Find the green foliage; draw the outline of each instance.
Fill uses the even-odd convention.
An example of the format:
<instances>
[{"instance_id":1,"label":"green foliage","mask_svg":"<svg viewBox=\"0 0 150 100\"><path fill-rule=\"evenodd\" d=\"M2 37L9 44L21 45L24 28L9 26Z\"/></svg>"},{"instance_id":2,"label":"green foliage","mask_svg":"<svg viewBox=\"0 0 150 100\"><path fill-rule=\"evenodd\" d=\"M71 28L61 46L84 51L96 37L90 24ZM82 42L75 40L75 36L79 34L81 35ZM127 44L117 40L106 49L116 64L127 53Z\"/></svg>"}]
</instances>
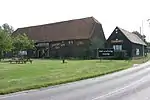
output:
<instances>
[{"instance_id":1,"label":"green foliage","mask_svg":"<svg viewBox=\"0 0 150 100\"><path fill-rule=\"evenodd\" d=\"M1 30L0 31L0 50L5 51L10 51L12 48L12 40L10 34L7 34L5 31Z\"/></svg>"},{"instance_id":2,"label":"green foliage","mask_svg":"<svg viewBox=\"0 0 150 100\"><path fill-rule=\"evenodd\" d=\"M13 27L9 25L6 23L1 26L0 27L0 61L3 55L3 51L4 52L10 51L13 47L12 44L13 42L11 36L10 32L11 34L13 31Z\"/></svg>"},{"instance_id":3,"label":"green foliage","mask_svg":"<svg viewBox=\"0 0 150 100\"><path fill-rule=\"evenodd\" d=\"M10 34L9 34L3 30L1 28L0 30L0 60L2 58L4 50L5 51L10 51L12 48L12 40Z\"/></svg>"},{"instance_id":4,"label":"green foliage","mask_svg":"<svg viewBox=\"0 0 150 100\"><path fill-rule=\"evenodd\" d=\"M115 51L114 54L114 59L120 59L118 60L123 59L128 59L127 54L128 53L124 50L120 51Z\"/></svg>"},{"instance_id":5,"label":"green foliage","mask_svg":"<svg viewBox=\"0 0 150 100\"><path fill-rule=\"evenodd\" d=\"M32 49L34 48L34 41L30 40L26 34L18 34L17 36L13 37L13 42L14 50L19 51L23 50Z\"/></svg>"},{"instance_id":6,"label":"green foliage","mask_svg":"<svg viewBox=\"0 0 150 100\"><path fill-rule=\"evenodd\" d=\"M97 38L92 39L92 43L90 47L90 49L95 49L104 47L104 42L100 39L96 37Z\"/></svg>"},{"instance_id":7,"label":"green foliage","mask_svg":"<svg viewBox=\"0 0 150 100\"><path fill-rule=\"evenodd\" d=\"M147 46L150 47L150 42L147 42Z\"/></svg>"},{"instance_id":8,"label":"green foliage","mask_svg":"<svg viewBox=\"0 0 150 100\"><path fill-rule=\"evenodd\" d=\"M10 50L15 50L16 52L19 51L23 50L32 49L34 48L34 41L30 40L27 36L26 34L21 34L20 32L20 34L16 36L11 36L13 35L9 33L12 33L14 31L12 26L11 26L6 23L1 26L0 27L0 59L2 58L3 54L3 52L12 51Z\"/></svg>"},{"instance_id":9,"label":"green foliage","mask_svg":"<svg viewBox=\"0 0 150 100\"><path fill-rule=\"evenodd\" d=\"M1 28L7 33L13 33L14 31L13 27L6 23L4 24L3 24Z\"/></svg>"}]
</instances>

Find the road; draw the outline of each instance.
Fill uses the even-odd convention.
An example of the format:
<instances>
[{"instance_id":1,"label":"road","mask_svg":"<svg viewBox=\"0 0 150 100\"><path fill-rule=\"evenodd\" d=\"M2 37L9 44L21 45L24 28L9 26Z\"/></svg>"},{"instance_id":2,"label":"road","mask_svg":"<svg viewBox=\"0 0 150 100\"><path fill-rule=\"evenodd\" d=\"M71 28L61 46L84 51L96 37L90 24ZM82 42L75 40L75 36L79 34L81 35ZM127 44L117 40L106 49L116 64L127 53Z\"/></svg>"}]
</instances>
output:
<instances>
[{"instance_id":1,"label":"road","mask_svg":"<svg viewBox=\"0 0 150 100\"><path fill-rule=\"evenodd\" d=\"M100 77L94 78L89 79L71 83L61 85L45 88L35 90L27 91L5 95L0 95L0 100L150 100L150 94L149 96L150 90L150 62L148 62L138 66L130 68L129 69L118 72Z\"/></svg>"}]
</instances>

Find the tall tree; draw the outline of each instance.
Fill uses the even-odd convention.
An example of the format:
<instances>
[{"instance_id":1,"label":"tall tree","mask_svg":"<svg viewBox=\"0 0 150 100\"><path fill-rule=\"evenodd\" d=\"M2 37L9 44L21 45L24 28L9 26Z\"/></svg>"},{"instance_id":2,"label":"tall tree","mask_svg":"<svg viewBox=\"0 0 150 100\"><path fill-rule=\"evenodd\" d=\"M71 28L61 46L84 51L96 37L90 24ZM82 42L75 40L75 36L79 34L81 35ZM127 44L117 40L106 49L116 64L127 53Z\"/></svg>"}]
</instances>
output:
<instances>
[{"instance_id":1,"label":"tall tree","mask_svg":"<svg viewBox=\"0 0 150 100\"><path fill-rule=\"evenodd\" d=\"M9 33L13 33L14 31L13 27L6 23L2 25L2 29L6 32Z\"/></svg>"},{"instance_id":2,"label":"tall tree","mask_svg":"<svg viewBox=\"0 0 150 100\"><path fill-rule=\"evenodd\" d=\"M12 48L12 40L10 34L9 34L5 31L1 29L0 30L0 61L3 55L3 52L6 51L10 51Z\"/></svg>"}]
</instances>

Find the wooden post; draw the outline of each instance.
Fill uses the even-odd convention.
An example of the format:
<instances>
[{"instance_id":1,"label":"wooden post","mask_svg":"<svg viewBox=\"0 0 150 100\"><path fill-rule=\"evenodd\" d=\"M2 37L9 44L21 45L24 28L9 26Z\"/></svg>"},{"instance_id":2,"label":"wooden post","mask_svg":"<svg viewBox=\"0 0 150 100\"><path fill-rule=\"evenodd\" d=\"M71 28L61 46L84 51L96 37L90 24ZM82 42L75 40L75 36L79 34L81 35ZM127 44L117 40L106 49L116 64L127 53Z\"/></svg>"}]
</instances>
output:
<instances>
[{"instance_id":1,"label":"wooden post","mask_svg":"<svg viewBox=\"0 0 150 100\"><path fill-rule=\"evenodd\" d=\"M65 63L65 59L63 57L63 63Z\"/></svg>"}]
</instances>

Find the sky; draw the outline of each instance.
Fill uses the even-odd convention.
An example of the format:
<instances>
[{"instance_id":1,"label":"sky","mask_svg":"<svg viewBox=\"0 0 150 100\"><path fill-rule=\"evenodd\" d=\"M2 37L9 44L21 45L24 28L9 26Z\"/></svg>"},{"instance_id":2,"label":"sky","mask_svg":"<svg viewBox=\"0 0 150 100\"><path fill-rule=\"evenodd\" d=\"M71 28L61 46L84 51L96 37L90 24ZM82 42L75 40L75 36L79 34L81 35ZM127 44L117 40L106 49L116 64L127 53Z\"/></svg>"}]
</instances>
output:
<instances>
[{"instance_id":1,"label":"sky","mask_svg":"<svg viewBox=\"0 0 150 100\"><path fill-rule=\"evenodd\" d=\"M150 21L146 21L150 18L150 1L148 0L0 0L0 25L7 23L12 26L16 29L18 28L38 25L51 23L63 21L67 20L76 19L93 16L95 18L101 23L105 34L106 39L107 39L115 28L117 26L121 27L122 28L131 32L134 31L139 31L140 33L140 27L142 27L142 34L146 35L147 42L148 41L150 41Z\"/></svg>"}]
</instances>

